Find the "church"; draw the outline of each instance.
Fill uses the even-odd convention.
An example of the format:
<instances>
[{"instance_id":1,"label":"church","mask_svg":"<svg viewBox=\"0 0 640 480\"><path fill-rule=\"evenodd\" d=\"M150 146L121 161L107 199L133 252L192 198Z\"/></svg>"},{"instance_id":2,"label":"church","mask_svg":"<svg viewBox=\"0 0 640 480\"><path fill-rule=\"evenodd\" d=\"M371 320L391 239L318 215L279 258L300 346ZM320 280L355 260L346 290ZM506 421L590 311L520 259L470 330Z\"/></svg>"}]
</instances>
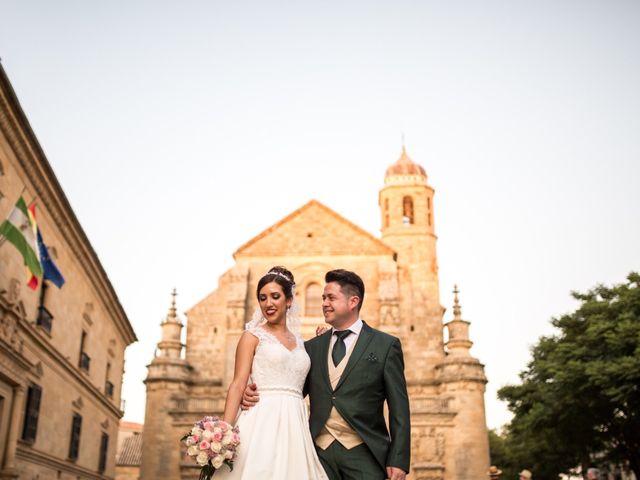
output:
<instances>
[{"instance_id":1,"label":"church","mask_svg":"<svg viewBox=\"0 0 640 480\"><path fill-rule=\"evenodd\" d=\"M145 381L147 394L141 472L141 480L197 478L198 469L185 454L178 440L203 415L222 415L228 383L232 380L235 349L238 339L257 306L255 294L258 279L274 265L284 265L292 271L296 280L296 296L302 319L302 332L306 339L314 335L316 326L323 324L321 300L325 272L337 268L356 271L366 283L366 295L360 317L372 326L399 338L402 343L410 401L412 437L411 470L407 478L413 480L467 480L485 478L489 465L489 450L484 401L486 378L483 365L470 354L469 321L463 320L456 290L452 317L446 320L440 300L436 247L434 190L429 184L425 169L410 158L403 147L400 158L387 169L379 196L381 238L374 236L318 201L311 200L237 249L234 255L235 265L220 277L217 289L187 311L186 346L181 343L182 322L176 313L175 300L161 325L162 335Z\"/></svg>"}]
</instances>

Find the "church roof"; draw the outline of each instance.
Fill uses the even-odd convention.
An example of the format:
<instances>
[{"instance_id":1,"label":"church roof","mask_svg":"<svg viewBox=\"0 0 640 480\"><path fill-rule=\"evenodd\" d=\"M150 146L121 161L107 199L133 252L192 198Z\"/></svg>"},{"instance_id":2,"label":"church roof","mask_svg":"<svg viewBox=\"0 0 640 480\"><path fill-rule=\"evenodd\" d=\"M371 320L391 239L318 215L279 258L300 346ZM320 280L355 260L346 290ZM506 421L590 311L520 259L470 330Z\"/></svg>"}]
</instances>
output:
<instances>
[{"instance_id":1,"label":"church roof","mask_svg":"<svg viewBox=\"0 0 640 480\"><path fill-rule=\"evenodd\" d=\"M313 199L259 234L238 248L234 254L234 258L241 256L302 256L325 255L391 255L395 253L393 249L371 234L324 205L317 200Z\"/></svg>"},{"instance_id":2,"label":"church roof","mask_svg":"<svg viewBox=\"0 0 640 480\"><path fill-rule=\"evenodd\" d=\"M407 154L404 146L403 145L401 155L397 161L387 169L385 177L396 175L420 175L426 177L427 175L425 169L420 165L414 162Z\"/></svg>"}]
</instances>

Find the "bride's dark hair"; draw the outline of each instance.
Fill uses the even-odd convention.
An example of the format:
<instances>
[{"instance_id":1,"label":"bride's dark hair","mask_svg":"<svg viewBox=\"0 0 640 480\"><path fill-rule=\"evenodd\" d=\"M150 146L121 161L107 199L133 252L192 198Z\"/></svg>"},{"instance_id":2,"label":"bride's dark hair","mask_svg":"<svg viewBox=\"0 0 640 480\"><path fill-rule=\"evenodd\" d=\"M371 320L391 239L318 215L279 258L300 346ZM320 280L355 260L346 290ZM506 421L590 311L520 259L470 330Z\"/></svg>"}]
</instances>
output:
<instances>
[{"instance_id":1,"label":"bride's dark hair","mask_svg":"<svg viewBox=\"0 0 640 480\"><path fill-rule=\"evenodd\" d=\"M282 287L284 294L287 299L291 299L293 296L293 288L295 285L294 276L289 270L281 266L274 266L259 280L256 292L256 297L259 297L260 290L268 283L275 282Z\"/></svg>"}]
</instances>

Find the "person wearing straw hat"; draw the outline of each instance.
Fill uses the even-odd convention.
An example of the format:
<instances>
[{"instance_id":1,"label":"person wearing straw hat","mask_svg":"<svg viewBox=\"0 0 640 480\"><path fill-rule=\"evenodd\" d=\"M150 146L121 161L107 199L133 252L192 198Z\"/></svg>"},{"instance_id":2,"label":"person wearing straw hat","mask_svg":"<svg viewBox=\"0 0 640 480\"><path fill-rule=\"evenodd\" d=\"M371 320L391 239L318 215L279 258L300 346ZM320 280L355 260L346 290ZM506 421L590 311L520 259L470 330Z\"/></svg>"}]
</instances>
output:
<instances>
[{"instance_id":1,"label":"person wearing straw hat","mask_svg":"<svg viewBox=\"0 0 640 480\"><path fill-rule=\"evenodd\" d=\"M494 465L491 465L487 474L489 476L490 480L499 480L499 478L502 473L503 472Z\"/></svg>"},{"instance_id":2,"label":"person wearing straw hat","mask_svg":"<svg viewBox=\"0 0 640 480\"><path fill-rule=\"evenodd\" d=\"M519 473L519 480L532 480L532 474L529 470L525 469Z\"/></svg>"}]
</instances>

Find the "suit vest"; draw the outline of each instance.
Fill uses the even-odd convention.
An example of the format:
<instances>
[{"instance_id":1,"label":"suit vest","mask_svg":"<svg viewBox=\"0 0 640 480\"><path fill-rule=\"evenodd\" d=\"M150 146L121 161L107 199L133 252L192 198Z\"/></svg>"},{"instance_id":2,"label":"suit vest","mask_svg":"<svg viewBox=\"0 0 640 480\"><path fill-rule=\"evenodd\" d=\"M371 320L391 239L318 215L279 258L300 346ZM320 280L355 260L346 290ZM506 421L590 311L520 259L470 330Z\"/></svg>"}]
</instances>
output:
<instances>
[{"instance_id":1,"label":"suit vest","mask_svg":"<svg viewBox=\"0 0 640 480\"><path fill-rule=\"evenodd\" d=\"M325 425L315 439L315 444L319 447L324 450L330 446L336 440L346 448L350 449L363 443L361 438L351 427L333 406ZM332 390L337 386L358 340L358 338L349 348L338 366L334 366L331 355L331 347L329 350L327 359L329 376Z\"/></svg>"}]
</instances>

